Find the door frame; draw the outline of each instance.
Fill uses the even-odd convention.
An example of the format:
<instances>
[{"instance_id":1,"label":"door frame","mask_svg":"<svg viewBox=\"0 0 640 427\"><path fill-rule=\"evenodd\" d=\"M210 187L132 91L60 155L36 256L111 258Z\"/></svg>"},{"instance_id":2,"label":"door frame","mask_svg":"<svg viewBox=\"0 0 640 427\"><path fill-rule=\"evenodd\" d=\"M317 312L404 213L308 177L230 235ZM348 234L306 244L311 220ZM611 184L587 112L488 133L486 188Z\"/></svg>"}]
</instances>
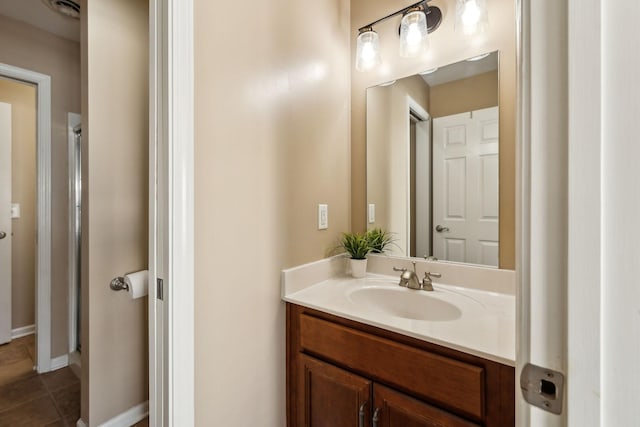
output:
<instances>
[{"instance_id":1,"label":"door frame","mask_svg":"<svg viewBox=\"0 0 640 427\"><path fill-rule=\"evenodd\" d=\"M576 331L568 329L568 273L571 263L569 240L576 230L569 228L569 197L576 189L576 181L569 178L569 92L567 88L569 81L568 53L579 44L588 45L584 40L571 44L567 42L569 13L566 2L551 0L516 0L517 44L517 142L516 245L517 249L516 270L516 425L523 427L543 425L549 427L567 426L568 414L576 415L566 399L577 391L573 388L570 395L564 390L565 402L560 416L529 405L524 399L518 385L522 368L529 363L568 374L567 351L569 336ZM586 388L573 396L584 396L588 393L596 395L596 390ZM584 351L576 360L587 360L594 355ZM582 332L593 337L595 332L581 324ZM572 378L567 378L565 384L571 388ZM590 20L589 31L593 30L594 23ZM585 51L576 49L579 54Z\"/></svg>"},{"instance_id":2,"label":"door frame","mask_svg":"<svg viewBox=\"0 0 640 427\"><path fill-rule=\"evenodd\" d=\"M50 76L40 73L6 64L0 63L0 75L5 77L35 85L37 89L37 135L36 139L37 149L37 251L36 293L36 331L37 347L36 368L39 373L51 371L51 80Z\"/></svg>"},{"instance_id":3,"label":"door frame","mask_svg":"<svg viewBox=\"0 0 640 427\"><path fill-rule=\"evenodd\" d=\"M149 268L149 402L150 424L160 426L186 426L195 424L194 386L195 353L194 348L194 126L194 106L193 0L150 0L150 115ZM163 300L158 299L157 279L163 279Z\"/></svg>"},{"instance_id":4,"label":"door frame","mask_svg":"<svg viewBox=\"0 0 640 427\"><path fill-rule=\"evenodd\" d=\"M13 256L12 245L13 226L9 206L12 202L12 172L13 168L12 155L13 149L12 145L13 136L12 117L14 113L12 104L5 102L0 102L0 128L0 153L0 204L2 204L2 212L0 220L0 230L3 234L0 244L0 257L8 257L0 260L0 306L0 344L10 343L18 331L14 332L12 321L12 260Z\"/></svg>"},{"instance_id":5,"label":"door frame","mask_svg":"<svg viewBox=\"0 0 640 427\"><path fill-rule=\"evenodd\" d=\"M68 246L68 311L69 315L68 324L69 331L68 342L68 354L76 352L77 346L77 329L78 325L77 318L78 297L76 277L73 272L77 270L78 265L76 257L76 226L77 226L74 214L76 207L76 202L74 197L76 194L74 188L77 163L76 150L76 140L74 131L77 126L81 125L81 115L77 113L68 112L67 117L68 161Z\"/></svg>"},{"instance_id":6,"label":"door frame","mask_svg":"<svg viewBox=\"0 0 640 427\"><path fill-rule=\"evenodd\" d=\"M418 102L409 95L406 96L407 116L407 144L406 148L407 156L407 198L406 209L407 213L406 218L406 232L407 238L405 255L411 257L411 248L412 244L411 235L411 197L412 193L411 182L411 135L410 124L412 112L422 122L429 122L429 151L431 151L432 138L431 135L431 116ZM431 192L432 175L427 178L429 190L429 205L427 210L430 216L431 204L432 197ZM416 183L419 174L416 166ZM416 214L418 209L417 198L416 196ZM432 162L431 154L429 154L429 162ZM422 254L416 254L416 257L422 257Z\"/></svg>"}]
</instances>

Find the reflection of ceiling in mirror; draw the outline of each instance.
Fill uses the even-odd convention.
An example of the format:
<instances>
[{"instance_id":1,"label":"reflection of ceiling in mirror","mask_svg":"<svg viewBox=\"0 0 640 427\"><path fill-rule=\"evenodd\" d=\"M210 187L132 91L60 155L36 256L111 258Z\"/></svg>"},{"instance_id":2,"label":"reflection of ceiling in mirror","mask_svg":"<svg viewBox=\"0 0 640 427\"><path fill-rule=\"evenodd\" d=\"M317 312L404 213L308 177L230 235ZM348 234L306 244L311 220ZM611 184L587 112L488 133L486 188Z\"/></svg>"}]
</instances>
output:
<instances>
[{"instance_id":1,"label":"reflection of ceiling in mirror","mask_svg":"<svg viewBox=\"0 0 640 427\"><path fill-rule=\"evenodd\" d=\"M480 74L498 69L498 52L493 52L485 58L475 61L462 61L443 67L432 73L423 75L422 76L429 86L434 86L474 76Z\"/></svg>"}]
</instances>

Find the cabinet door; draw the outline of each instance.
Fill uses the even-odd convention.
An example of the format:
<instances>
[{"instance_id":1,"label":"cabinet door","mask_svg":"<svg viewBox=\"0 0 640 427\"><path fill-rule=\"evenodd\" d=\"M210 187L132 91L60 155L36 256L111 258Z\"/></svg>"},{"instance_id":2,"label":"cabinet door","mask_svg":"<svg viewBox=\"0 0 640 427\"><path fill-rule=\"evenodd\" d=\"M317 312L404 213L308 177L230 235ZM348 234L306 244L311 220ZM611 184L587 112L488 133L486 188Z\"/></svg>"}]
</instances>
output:
<instances>
[{"instance_id":1,"label":"cabinet door","mask_svg":"<svg viewBox=\"0 0 640 427\"><path fill-rule=\"evenodd\" d=\"M298 427L370 427L371 411L371 381L300 353L299 357L300 365L298 408L303 408L298 413Z\"/></svg>"},{"instance_id":2,"label":"cabinet door","mask_svg":"<svg viewBox=\"0 0 640 427\"><path fill-rule=\"evenodd\" d=\"M479 427L479 425L470 422L437 408L398 392L375 383L374 388L374 402L373 427Z\"/></svg>"}]
</instances>

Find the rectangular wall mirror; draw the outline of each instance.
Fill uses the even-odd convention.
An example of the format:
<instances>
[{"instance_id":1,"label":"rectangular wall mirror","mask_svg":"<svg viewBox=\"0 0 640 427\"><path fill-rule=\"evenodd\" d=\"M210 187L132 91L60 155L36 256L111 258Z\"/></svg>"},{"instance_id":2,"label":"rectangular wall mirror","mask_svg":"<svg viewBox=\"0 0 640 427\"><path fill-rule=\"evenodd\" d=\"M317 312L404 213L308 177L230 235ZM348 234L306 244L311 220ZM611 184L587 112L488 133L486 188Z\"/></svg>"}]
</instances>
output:
<instances>
[{"instance_id":1,"label":"rectangular wall mirror","mask_svg":"<svg viewBox=\"0 0 640 427\"><path fill-rule=\"evenodd\" d=\"M367 89L366 124L367 146L367 223L369 229L379 227L393 233L396 241L388 252L396 256L429 257L433 259L498 267L500 239L499 232L499 162L499 53L493 52Z\"/></svg>"}]
</instances>

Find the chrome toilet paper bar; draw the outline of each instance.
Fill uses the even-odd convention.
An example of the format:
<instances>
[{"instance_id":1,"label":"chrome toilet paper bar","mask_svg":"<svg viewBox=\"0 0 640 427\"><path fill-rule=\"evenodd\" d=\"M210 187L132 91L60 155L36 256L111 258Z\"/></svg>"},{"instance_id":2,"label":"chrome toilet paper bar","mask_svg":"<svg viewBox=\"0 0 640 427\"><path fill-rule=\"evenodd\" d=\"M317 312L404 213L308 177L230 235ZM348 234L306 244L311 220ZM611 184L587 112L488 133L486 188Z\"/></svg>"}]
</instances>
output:
<instances>
[{"instance_id":1,"label":"chrome toilet paper bar","mask_svg":"<svg viewBox=\"0 0 640 427\"><path fill-rule=\"evenodd\" d=\"M126 282L124 277L115 277L110 283L110 288L115 291L120 291L122 290L129 291L129 286Z\"/></svg>"},{"instance_id":2,"label":"chrome toilet paper bar","mask_svg":"<svg viewBox=\"0 0 640 427\"><path fill-rule=\"evenodd\" d=\"M110 289L117 291L125 290L131 299L137 299L148 295L148 270L143 270L141 271L133 272L114 278L110 283Z\"/></svg>"}]
</instances>

